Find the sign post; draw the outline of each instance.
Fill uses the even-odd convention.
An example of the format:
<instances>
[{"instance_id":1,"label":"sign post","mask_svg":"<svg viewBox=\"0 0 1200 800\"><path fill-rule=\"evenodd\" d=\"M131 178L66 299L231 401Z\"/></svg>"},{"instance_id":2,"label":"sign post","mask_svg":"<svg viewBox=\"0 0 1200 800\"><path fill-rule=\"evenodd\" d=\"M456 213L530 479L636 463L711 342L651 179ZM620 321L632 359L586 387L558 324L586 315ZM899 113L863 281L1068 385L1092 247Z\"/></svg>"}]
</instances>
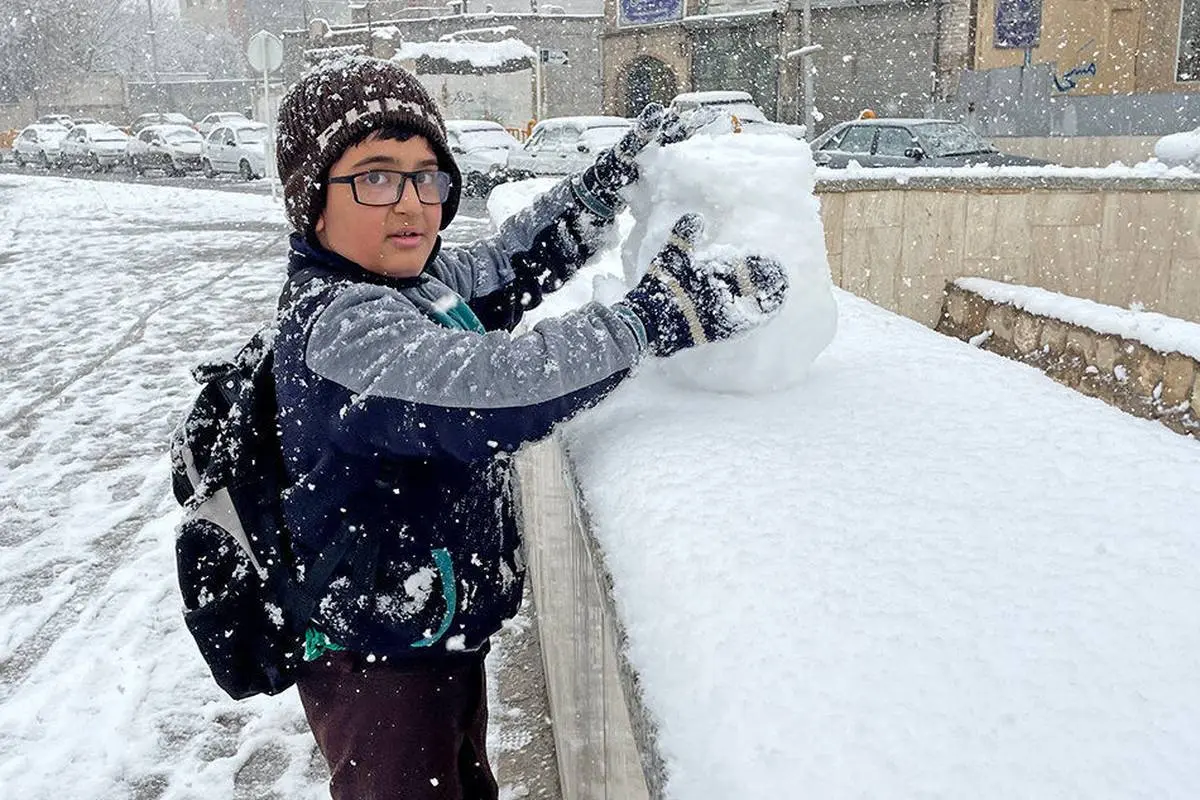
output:
<instances>
[{"instance_id":1,"label":"sign post","mask_svg":"<svg viewBox=\"0 0 1200 800\"><path fill-rule=\"evenodd\" d=\"M265 121L268 127L266 154L265 176L271 184L272 198L277 200L276 171L274 148L275 134L273 114L271 110L269 80L269 73L276 70L282 65L283 50L282 42L279 38L265 30L261 30L250 38L247 51L247 58L253 68L263 74L263 104Z\"/></svg>"}]
</instances>

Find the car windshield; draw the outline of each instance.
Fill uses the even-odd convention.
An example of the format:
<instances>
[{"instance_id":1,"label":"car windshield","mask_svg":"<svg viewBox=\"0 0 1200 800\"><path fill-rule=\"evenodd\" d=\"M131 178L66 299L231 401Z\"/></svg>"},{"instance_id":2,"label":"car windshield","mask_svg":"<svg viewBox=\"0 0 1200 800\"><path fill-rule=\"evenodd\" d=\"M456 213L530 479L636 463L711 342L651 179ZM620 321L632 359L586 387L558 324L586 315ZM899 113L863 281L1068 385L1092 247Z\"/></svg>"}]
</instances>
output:
<instances>
[{"instance_id":1,"label":"car windshield","mask_svg":"<svg viewBox=\"0 0 1200 800\"><path fill-rule=\"evenodd\" d=\"M912 126L914 130L931 156L945 156L990 152L994 149L976 133L961 123L949 122L937 122Z\"/></svg>"},{"instance_id":2,"label":"car windshield","mask_svg":"<svg viewBox=\"0 0 1200 800\"><path fill-rule=\"evenodd\" d=\"M190 130L175 130L163 134L166 141L173 144L177 144L185 142L196 141L203 141L203 137L197 132Z\"/></svg>"},{"instance_id":3,"label":"car windshield","mask_svg":"<svg viewBox=\"0 0 1200 800\"><path fill-rule=\"evenodd\" d=\"M94 141L101 142L123 141L129 138L122 130L114 128L97 131L92 137Z\"/></svg>"},{"instance_id":4,"label":"car windshield","mask_svg":"<svg viewBox=\"0 0 1200 800\"><path fill-rule=\"evenodd\" d=\"M256 144L263 143L266 138L266 129L253 128L239 129L237 135L240 142L244 144Z\"/></svg>"},{"instance_id":5,"label":"car windshield","mask_svg":"<svg viewBox=\"0 0 1200 800\"><path fill-rule=\"evenodd\" d=\"M629 126L608 126L591 128L584 130L581 136L581 140L588 145L590 149L594 151L607 148L615 144L629 130Z\"/></svg>"},{"instance_id":6,"label":"car windshield","mask_svg":"<svg viewBox=\"0 0 1200 800\"><path fill-rule=\"evenodd\" d=\"M737 117L740 122L755 123L768 121L761 110L752 104L748 103L723 103L719 104L708 104L707 106Z\"/></svg>"},{"instance_id":7,"label":"car windshield","mask_svg":"<svg viewBox=\"0 0 1200 800\"><path fill-rule=\"evenodd\" d=\"M520 146L513 137L504 130L494 129L475 130L461 131L458 136L460 142L464 150L469 151L484 149L516 149Z\"/></svg>"}]
</instances>

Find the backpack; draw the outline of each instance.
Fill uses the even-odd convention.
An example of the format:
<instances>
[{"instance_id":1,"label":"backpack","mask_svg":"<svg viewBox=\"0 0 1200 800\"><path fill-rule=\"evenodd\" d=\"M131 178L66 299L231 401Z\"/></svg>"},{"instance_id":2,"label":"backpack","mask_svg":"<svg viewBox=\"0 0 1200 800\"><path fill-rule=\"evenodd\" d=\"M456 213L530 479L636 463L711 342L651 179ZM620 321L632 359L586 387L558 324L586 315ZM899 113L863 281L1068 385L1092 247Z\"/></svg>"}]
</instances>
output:
<instances>
[{"instance_id":1,"label":"backpack","mask_svg":"<svg viewBox=\"0 0 1200 800\"><path fill-rule=\"evenodd\" d=\"M255 334L232 361L203 364L192 371L202 389L171 440L173 491L184 512L176 537L177 576L184 604L184 621L219 686L234 699L283 692L295 682L295 673L303 659L305 632L317 603L350 543L334 540L307 565L297 564L283 522L281 493L286 483L276 417L276 398L272 371L275 325L268 325Z\"/></svg>"}]
</instances>

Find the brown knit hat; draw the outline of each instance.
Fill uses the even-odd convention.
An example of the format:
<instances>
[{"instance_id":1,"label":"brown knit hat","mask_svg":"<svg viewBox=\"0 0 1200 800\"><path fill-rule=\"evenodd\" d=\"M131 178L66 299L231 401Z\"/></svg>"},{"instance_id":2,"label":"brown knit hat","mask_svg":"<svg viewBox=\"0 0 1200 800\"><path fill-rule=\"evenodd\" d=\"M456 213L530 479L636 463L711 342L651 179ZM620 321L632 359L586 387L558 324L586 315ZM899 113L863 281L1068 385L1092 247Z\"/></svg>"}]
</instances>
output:
<instances>
[{"instance_id":1,"label":"brown knit hat","mask_svg":"<svg viewBox=\"0 0 1200 800\"><path fill-rule=\"evenodd\" d=\"M437 156L440 169L452 176L451 194L442 206L441 229L447 227L456 214L461 190L461 174L448 148L444 120L433 99L412 73L392 61L358 55L341 57L317 65L292 86L282 98L278 112L276 154L288 218L298 232L310 234L323 209L328 170L349 146L365 137L371 131L393 123L410 129L427 140Z\"/></svg>"}]
</instances>

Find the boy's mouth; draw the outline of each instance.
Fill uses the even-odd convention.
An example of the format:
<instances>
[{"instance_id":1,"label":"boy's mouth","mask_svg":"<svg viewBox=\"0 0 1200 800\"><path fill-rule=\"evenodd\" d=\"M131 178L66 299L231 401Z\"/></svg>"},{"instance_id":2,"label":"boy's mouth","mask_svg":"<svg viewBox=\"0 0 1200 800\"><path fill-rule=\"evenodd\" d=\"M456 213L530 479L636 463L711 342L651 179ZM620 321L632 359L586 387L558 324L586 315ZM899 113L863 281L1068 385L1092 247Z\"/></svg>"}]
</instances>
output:
<instances>
[{"instance_id":1,"label":"boy's mouth","mask_svg":"<svg viewBox=\"0 0 1200 800\"><path fill-rule=\"evenodd\" d=\"M405 231L399 231L388 235L388 241L394 245L400 247L413 247L419 245L424 237L418 231Z\"/></svg>"}]
</instances>

